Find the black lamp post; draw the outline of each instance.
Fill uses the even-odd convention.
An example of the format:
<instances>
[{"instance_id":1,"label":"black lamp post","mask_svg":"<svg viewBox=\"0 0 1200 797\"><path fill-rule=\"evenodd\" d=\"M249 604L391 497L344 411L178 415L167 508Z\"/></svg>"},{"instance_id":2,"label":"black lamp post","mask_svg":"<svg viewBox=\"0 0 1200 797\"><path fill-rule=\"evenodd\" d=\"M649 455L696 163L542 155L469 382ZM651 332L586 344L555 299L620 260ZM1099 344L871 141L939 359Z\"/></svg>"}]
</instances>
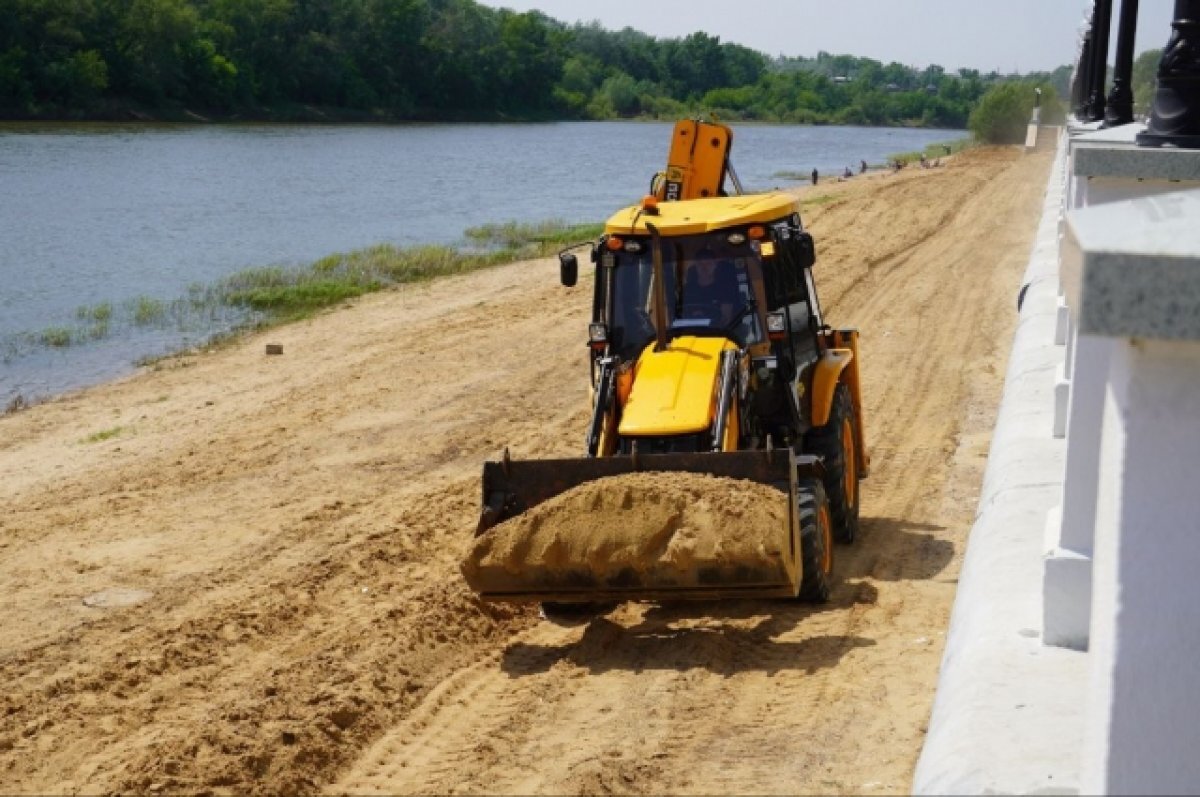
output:
<instances>
[{"instance_id":1,"label":"black lamp post","mask_svg":"<svg viewBox=\"0 0 1200 797\"><path fill-rule=\"evenodd\" d=\"M1084 34L1072 97L1072 109L1076 117L1081 121L1085 119L1086 115L1091 83L1091 63L1092 39L1094 26L1089 23L1089 28Z\"/></svg>"},{"instance_id":2,"label":"black lamp post","mask_svg":"<svg viewBox=\"0 0 1200 797\"><path fill-rule=\"evenodd\" d=\"M1133 119L1133 96L1131 86L1131 79L1139 0L1122 0L1117 43L1117 49L1112 90L1108 96L1104 127L1115 127L1131 123Z\"/></svg>"},{"instance_id":3,"label":"black lamp post","mask_svg":"<svg viewBox=\"0 0 1200 797\"><path fill-rule=\"evenodd\" d=\"M1107 62L1112 4L1111 0L1096 0L1093 20L1092 81L1089 87L1089 96L1087 112L1087 119L1094 122L1103 120L1105 113L1105 87L1107 76Z\"/></svg>"},{"instance_id":4,"label":"black lamp post","mask_svg":"<svg viewBox=\"0 0 1200 797\"><path fill-rule=\"evenodd\" d=\"M1176 0L1172 25L1173 31L1164 51L1157 73L1157 86L1150 120L1146 130L1137 136L1137 144L1145 146L1175 146L1189 148L1200 148L1200 0Z\"/></svg>"}]
</instances>

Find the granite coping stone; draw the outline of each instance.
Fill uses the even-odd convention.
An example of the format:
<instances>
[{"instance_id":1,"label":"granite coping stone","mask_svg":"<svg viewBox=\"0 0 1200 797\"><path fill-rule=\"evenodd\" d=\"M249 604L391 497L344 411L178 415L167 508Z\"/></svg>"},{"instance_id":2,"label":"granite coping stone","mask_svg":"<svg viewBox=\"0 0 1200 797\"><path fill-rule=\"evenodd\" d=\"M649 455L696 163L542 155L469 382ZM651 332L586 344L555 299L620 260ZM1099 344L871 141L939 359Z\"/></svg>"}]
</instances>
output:
<instances>
[{"instance_id":1,"label":"granite coping stone","mask_svg":"<svg viewBox=\"0 0 1200 797\"><path fill-rule=\"evenodd\" d=\"M1191 189L1094 206L1069 212L1062 254L1062 283L1068 304L1072 307L1079 334L1109 337L1200 341L1200 189Z\"/></svg>"},{"instance_id":2,"label":"granite coping stone","mask_svg":"<svg viewBox=\"0 0 1200 797\"><path fill-rule=\"evenodd\" d=\"M1102 121L1084 121L1074 116L1070 116L1067 121L1066 126L1070 135L1073 137L1090 132L1093 132L1101 129Z\"/></svg>"},{"instance_id":3,"label":"granite coping stone","mask_svg":"<svg viewBox=\"0 0 1200 797\"><path fill-rule=\"evenodd\" d=\"M1072 137L1071 142L1072 146L1103 146L1115 144L1123 144L1136 147L1136 136L1147 128L1144 124L1133 123L1110 128L1103 128L1095 127L1078 131L1076 135Z\"/></svg>"},{"instance_id":4,"label":"granite coping stone","mask_svg":"<svg viewBox=\"0 0 1200 797\"><path fill-rule=\"evenodd\" d=\"M1200 149L1185 149L1170 147L1144 147L1136 145L1136 135L1146 129L1144 124L1130 124L1118 127L1077 134L1071 138L1072 174L1079 177L1101 177L1200 182Z\"/></svg>"}]
</instances>

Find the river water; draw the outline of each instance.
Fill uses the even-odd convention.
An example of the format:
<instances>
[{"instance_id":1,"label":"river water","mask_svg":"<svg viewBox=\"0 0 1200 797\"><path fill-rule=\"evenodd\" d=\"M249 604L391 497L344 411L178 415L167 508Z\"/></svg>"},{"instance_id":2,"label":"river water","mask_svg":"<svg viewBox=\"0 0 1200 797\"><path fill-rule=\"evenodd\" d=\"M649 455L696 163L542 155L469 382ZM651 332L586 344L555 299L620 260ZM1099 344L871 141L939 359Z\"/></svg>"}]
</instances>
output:
<instances>
[{"instance_id":1,"label":"river water","mask_svg":"<svg viewBox=\"0 0 1200 797\"><path fill-rule=\"evenodd\" d=\"M139 359L198 343L238 320L220 309L199 326L164 323L117 326L117 319L178 300L190 289L252 266L299 264L375 244L459 243L466 227L509 221L598 222L646 192L652 173L664 167L671 131L668 123L577 122L521 125L297 126L0 125L0 411L17 397L32 400L124 374ZM881 164L888 155L962 137L963 131L746 125L735 127L732 160L746 190L797 185L786 173L807 175L814 167L830 179L861 160ZM62 330L74 330L69 345L62 345ZM81 326L99 333L80 335Z\"/></svg>"}]
</instances>

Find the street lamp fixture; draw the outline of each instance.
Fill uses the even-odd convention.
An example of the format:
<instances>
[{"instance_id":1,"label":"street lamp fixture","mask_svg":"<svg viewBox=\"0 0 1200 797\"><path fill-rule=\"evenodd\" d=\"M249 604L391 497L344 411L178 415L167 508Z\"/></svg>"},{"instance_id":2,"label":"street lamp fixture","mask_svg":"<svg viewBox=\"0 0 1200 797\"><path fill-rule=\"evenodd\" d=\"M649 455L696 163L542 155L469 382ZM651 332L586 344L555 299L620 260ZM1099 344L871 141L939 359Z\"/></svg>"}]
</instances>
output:
<instances>
[{"instance_id":1,"label":"street lamp fixture","mask_svg":"<svg viewBox=\"0 0 1200 797\"><path fill-rule=\"evenodd\" d=\"M1137 135L1137 144L1144 146L1172 146L1186 148L1200 148L1200 0L1175 0L1173 30L1158 67L1157 86L1150 119L1145 131Z\"/></svg>"},{"instance_id":2,"label":"street lamp fixture","mask_svg":"<svg viewBox=\"0 0 1200 797\"><path fill-rule=\"evenodd\" d=\"M1103 128L1108 128L1133 123L1133 97L1131 83L1139 0L1122 0L1117 43L1116 61L1114 67L1113 87L1108 97Z\"/></svg>"}]
</instances>

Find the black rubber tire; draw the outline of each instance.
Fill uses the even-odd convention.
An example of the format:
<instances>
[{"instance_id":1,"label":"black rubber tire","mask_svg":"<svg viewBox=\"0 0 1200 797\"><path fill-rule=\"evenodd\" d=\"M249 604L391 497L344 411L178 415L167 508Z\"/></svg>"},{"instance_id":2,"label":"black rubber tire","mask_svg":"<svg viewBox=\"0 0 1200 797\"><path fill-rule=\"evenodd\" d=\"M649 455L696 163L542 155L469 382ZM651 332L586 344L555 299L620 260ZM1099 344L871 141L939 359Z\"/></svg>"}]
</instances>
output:
<instances>
[{"instance_id":1,"label":"black rubber tire","mask_svg":"<svg viewBox=\"0 0 1200 797\"><path fill-rule=\"evenodd\" d=\"M838 384L835 390L830 417L824 426L814 429L806 436L806 451L822 457L825 470L824 484L829 503L833 526L833 536L838 543L851 544L858 535L860 494L858 480L859 468L853 458L858 448L857 441L853 438L855 427L854 409L849 389L845 384ZM849 464L853 469L853 486L848 489L846 484L847 450L852 460ZM849 443L843 438L846 434L850 435Z\"/></svg>"},{"instance_id":2,"label":"black rubber tire","mask_svg":"<svg viewBox=\"0 0 1200 797\"><path fill-rule=\"evenodd\" d=\"M814 479L801 480L798 489L798 510L799 514L802 579L798 597L801 601L821 604L829 601L832 587L833 551L833 539L829 507L821 481Z\"/></svg>"},{"instance_id":3,"label":"black rubber tire","mask_svg":"<svg viewBox=\"0 0 1200 797\"><path fill-rule=\"evenodd\" d=\"M618 605L614 602L594 602L576 603L542 602L540 605L542 617L548 621L561 626L571 627L590 623L593 619L610 611Z\"/></svg>"}]
</instances>

